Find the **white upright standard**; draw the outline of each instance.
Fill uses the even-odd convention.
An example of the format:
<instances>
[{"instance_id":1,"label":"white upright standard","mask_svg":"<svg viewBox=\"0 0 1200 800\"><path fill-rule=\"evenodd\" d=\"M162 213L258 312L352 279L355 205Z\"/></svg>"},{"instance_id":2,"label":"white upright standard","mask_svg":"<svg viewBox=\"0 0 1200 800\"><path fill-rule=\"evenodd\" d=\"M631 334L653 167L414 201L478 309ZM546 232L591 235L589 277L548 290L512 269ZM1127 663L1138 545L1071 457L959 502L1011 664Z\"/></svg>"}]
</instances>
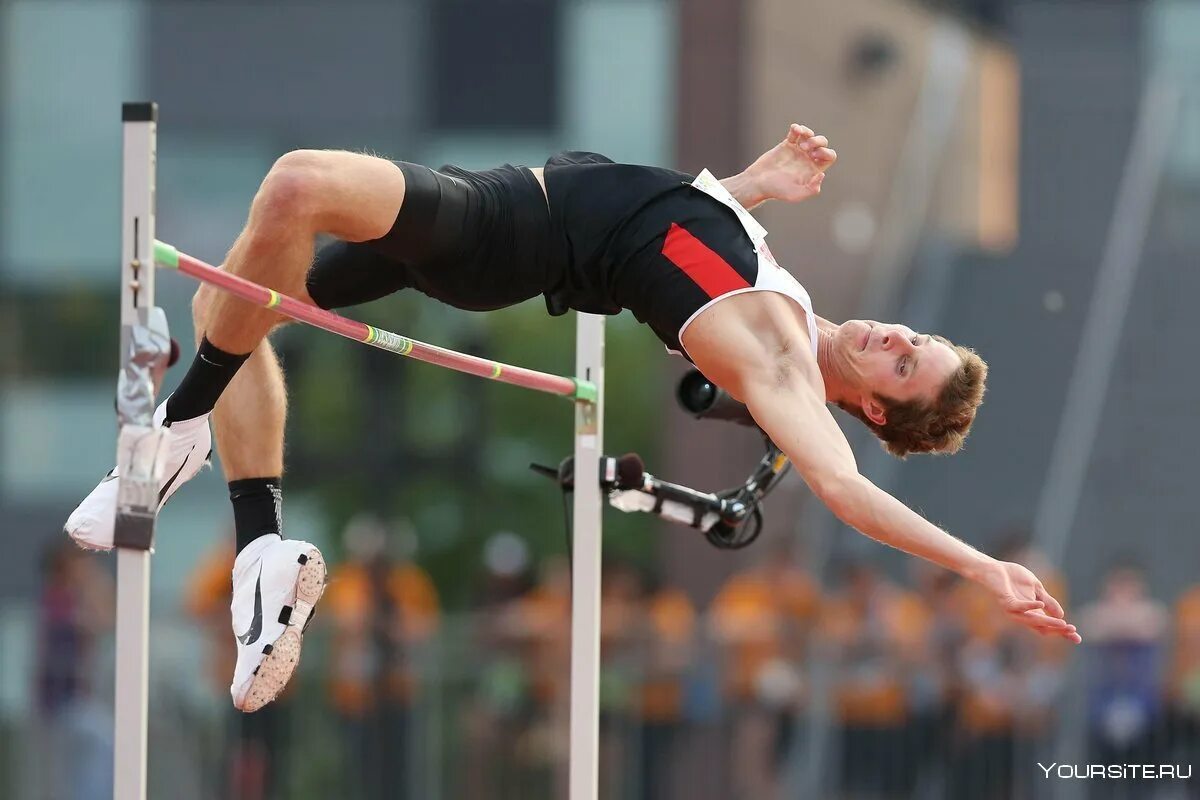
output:
<instances>
[{"instance_id":1,"label":"white upright standard","mask_svg":"<svg viewBox=\"0 0 1200 800\"><path fill-rule=\"evenodd\" d=\"M119 489L114 534L117 556L114 746L114 800L144 800L147 794L148 646L150 560L161 466L158 456L163 440L162 429L152 429L156 378L160 376L170 344L164 316L154 305L154 201L157 105L151 103L124 103L122 110L123 132L123 170L120 369L117 392Z\"/></svg>"},{"instance_id":2,"label":"white upright standard","mask_svg":"<svg viewBox=\"0 0 1200 800\"><path fill-rule=\"evenodd\" d=\"M599 666L600 662L600 590L602 538L602 499L599 470L603 441L604 358L605 320L604 316L577 313L576 378L594 383L596 390L594 403L577 402L574 461L574 483L571 650L569 800L598 800Z\"/></svg>"}]
</instances>

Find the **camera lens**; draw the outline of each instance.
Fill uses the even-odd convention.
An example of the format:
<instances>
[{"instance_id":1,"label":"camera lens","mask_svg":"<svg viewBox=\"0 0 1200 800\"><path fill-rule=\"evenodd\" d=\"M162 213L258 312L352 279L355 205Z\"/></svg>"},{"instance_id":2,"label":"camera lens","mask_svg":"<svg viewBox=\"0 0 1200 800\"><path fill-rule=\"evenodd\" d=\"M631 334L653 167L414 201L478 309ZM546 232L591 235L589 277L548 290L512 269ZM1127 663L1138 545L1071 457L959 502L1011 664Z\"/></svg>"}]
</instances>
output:
<instances>
[{"instance_id":1,"label":"camera lens","mask_svg":"<svg viewBox=\"0 0 1200 800\"><path fill-rule=\"evenodd\" d=\"M697 370L693 369L682 377L677 389L677 399L682 408L697 418L723 420L752 427L757 427L747 408L709 380Z\"/></svg>"},{"instance_id":2,"label":"camera lens","mask_svg":"<svg viewBox=\"0 0 1200 800\"><path fill-rule=\"evenodd\" d=\"M712 407L718 396L719 390L703 374L696 370L690 370L680 381L677 391L677 397L680 404L685 410L693 414L702 415Z\"/></svg>"}]
</instances>

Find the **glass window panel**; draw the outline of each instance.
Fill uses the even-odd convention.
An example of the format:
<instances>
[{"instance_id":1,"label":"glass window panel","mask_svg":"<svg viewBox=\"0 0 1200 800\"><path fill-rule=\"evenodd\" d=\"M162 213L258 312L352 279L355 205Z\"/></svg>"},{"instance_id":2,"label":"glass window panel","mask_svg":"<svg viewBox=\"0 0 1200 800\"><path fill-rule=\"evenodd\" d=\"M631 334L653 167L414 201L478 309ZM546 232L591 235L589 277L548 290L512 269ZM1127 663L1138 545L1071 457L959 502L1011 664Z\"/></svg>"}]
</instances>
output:
<instances>
[{"instance_id":1,"label":"glass window panel","mask_svg":"<svg viewBox=\"0 0 1200 800\"><path fill-rule=\"evenodd\" d=\"M17 282L49 283L102 277L119 253L120 154L121 150L120 104L141 94L139 79L142 3L125 0L18 0L0 7L6 21L0 28L0 60L6 110L0 125L0 253L0 269Z\"/></svg>"},{"instance_id":2,"label":"glass window panel","mask_svg":"<svg viewBox=\"0 0 1200 800\"><path fill-rule=\"evenodd\" d=\"M559 3L554 0L440 0L432 6L433 46L430 53L433 124L442 129L493 127L507 129L550 129L558 124L557 80Z\"/></svg>"},{"instance_id":3,"label":"glass window panel","mask_svg":"<svg viewBox=\"0 0 1200 800\"><path fill-rule=\"evenodd\" d=\"M595 150L623 162L669 165L673 162L673 143L676 4L664 2L629 2L625 0L590 0L565 5L563 60L564 149Z\"/></svg>"}]
</instances>

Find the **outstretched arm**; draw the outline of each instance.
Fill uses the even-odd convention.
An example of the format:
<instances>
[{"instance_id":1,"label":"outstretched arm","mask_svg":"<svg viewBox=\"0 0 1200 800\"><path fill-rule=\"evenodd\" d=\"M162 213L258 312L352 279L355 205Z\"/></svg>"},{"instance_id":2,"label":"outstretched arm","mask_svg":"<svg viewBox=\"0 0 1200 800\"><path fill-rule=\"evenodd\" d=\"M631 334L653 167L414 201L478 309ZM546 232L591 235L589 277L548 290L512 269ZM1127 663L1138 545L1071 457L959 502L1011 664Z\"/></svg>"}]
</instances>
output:
<instances>
[{"instance_id":1,"label":"outstretched arm","mask_svg":"<svg viewBox=\"0 0 1200 800\"><path fill-rule=\"evenodd\" d=\"M1076 643L1081 640L1074 626L1066 623L1061 605L1049 594L1036 576L1022 565L995 560L945 532L872 483L858 472L850 447L825 404L801 376L784 374L778 380L760 381L743 388L745 402L763 430L789 456L810 488L843 522L878 541L942 566L986 587L1013 620L1044 634L1060 635Z\"/></svg>"},{"instance_id":2,"label":"outstretched arm","mask_svg":"<svg viewBox=\"0 0 1200 800\"><path fill-rule=\"evenodd\" d=\"M859 473L852 450L826 406L819 369L807 350L807 337L798 330L774 335L740 316L734 297L715 307L693 323L684 346L704 373L746 404L758 424L789 458L812 491L845 523L876 540L949 569L987 588L1013 620L1043 634L1059 635L1077 643L1081 640L1074 626L1065 622L1063 609L1032 572L1018 564L998 561L980 552L932 524Z\"/></svg>"},{"instance_id":3,"label":"outstretched arm","mask_svg":"<svg viewBox=\"0 0 1200 800\"><path fill-rule=\"evenodd\" d=\"M787 202L798 202L819 194L826 170L835 163L838 154L828 146L828 139L797 123L792 123L784 139L757 159L742 172L721 181L723 185L744 208L751 209L768 200L777 199Z\"/></svg>"}]
</instances>

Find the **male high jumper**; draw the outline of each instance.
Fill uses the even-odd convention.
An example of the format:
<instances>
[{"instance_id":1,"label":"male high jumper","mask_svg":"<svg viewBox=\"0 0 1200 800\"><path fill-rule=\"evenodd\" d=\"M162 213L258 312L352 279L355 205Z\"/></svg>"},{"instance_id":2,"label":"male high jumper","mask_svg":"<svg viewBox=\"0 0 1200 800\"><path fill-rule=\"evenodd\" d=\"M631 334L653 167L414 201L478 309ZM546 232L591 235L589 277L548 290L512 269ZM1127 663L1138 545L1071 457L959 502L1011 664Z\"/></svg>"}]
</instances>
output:
<instances>
[{"instance_id":1,"label":"male high jumper","mask_svg":"<svg viewBox=\"0 0 1200 800\"><path fill-rule=\"evenodd\" d=\"M879 541L943 566L987 588L1012 619L1041 633L1081 641L1062 608L1027 568L986 556L935 526L860 475L850 447L826 405L835 404L866 423L892 455L959 450L983 397L987 366L973 351L899 325L857 320L836 324L815 315L808 293L771 257L763 231L745 210L771 198L794 202L817 195L836 154L823 136L794 123L785 138L741 173L722 181L654 167L617 164L595 153L560 153L540 168L506 166L481 172L431 168L347 152L300 150L276 161L253 200L246 227L227 255L224 270L326 309L357 305L409 287L457 308L485 312L544 295L550 315L576 311L614 315L627 308L672 350L690 358L706 376L744 404L814 492L842 521ZM286 392L282 372L266 336L284 318L202 284L192 303L199 351L177 389L156 411L154 422L168 428L169 453L160 504L200 470L211 454L210 415L234 511L238 553L233 573L232 615L239 654L230 691L235 707L251 712L274 699L289 680L299 657L304 627L323 589L325 563L313 544L282 538L281 489ZM118 483L115 470L72 512L65 529L80 545L111 549ZM338 240L314 254L314 239L322 233Z\"/></svg>"}]
</instances>

